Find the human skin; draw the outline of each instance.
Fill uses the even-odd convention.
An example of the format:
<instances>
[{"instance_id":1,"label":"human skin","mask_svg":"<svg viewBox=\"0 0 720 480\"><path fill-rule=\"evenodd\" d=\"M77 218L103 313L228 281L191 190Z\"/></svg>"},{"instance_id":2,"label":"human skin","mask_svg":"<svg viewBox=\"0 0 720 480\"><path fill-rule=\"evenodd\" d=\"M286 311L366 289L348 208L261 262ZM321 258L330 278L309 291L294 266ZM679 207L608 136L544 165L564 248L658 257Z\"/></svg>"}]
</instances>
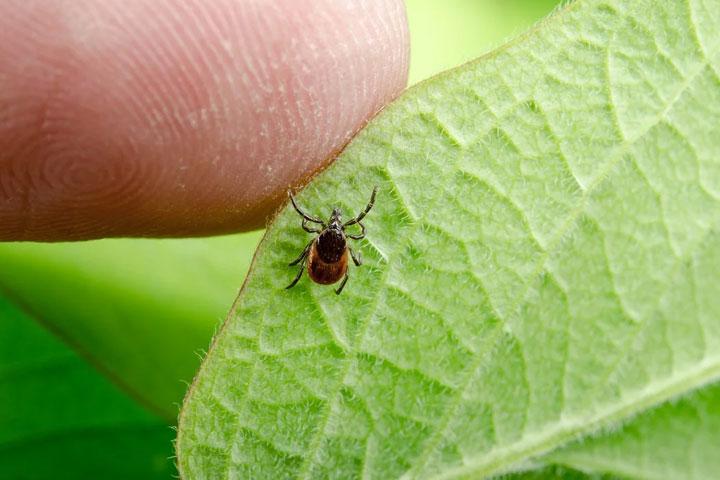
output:
<instances>
[{"instance_id":1,"label":"human skin","mask_svg":"<svg viewBox=\"0 0 720 480\"><path fill-rule=\"evenodd\" d=\"M0 3L0 240L60 241L119 236L198 236L259 228L285 199L287 188L302 186L312 174L328 164L364 123L400 92L407 82L409 43L404 6L401 0L53 0L14 0Z\"/></svg>"}]
</instances>

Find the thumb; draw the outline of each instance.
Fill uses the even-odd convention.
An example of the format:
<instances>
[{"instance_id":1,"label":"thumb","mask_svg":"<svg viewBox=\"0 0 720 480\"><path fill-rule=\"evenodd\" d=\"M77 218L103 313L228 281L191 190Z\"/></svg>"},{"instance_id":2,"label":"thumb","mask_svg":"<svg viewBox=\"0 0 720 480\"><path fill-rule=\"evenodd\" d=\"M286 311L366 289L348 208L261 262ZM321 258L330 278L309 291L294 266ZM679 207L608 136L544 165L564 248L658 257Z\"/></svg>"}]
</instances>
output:
<instances>
[{"instance_id":1,"label":"thumb","mask_svg":"<svg viewBox=\"0 0 720 480\"><path fill-rule=\"evenodd\" d=\"M59 240L122 236L178 236L210 234L257 228L284 198L284 191L326 164L368 118L403 88L407 79L408 34L402 1L340 2L336 0L189 0L185 2L162 0L60 0L53 2L28 2L19 0L0 3L0 240Z\"/></svg>"}]
</instances>

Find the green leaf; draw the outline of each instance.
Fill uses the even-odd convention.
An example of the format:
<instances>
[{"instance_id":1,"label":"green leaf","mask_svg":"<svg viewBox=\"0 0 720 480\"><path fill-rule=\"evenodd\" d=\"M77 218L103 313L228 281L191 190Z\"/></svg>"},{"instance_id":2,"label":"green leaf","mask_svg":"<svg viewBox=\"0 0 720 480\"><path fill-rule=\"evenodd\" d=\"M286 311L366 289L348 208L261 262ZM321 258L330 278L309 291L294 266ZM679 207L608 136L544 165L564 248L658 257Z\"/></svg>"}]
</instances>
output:
<instances>
[{"instance_id":1,"label":"green leaf","mask_svg":"<svg viewBox=\"0 0 720 480\"><path fill-rule=\"evenodd\" d=\"M554 465L520 472L516 472L496 477L505 480L615 480L621 478L610 474L599 474L585 473L577 470L573 470L566 467Z\"/></svg>"},{"instance_id":2,"label":"green leaf","mask_svg":"<svg viewBox=\"0 0 720 480\"><path fill-rule=\"evenodd\" d=\"M175 421L179 402L200 361L197 354L207 347L208 340L229 307L247 269L250 251L256 244L260 234L254 233L205 239L170 240L124 239L56 244L0 243L0 287L15 300L133 396L169 421Z\"/></svg>"},{"instance_id":3,"label":"green leaf","mask_svg":"<svg viewBox=\"0 0 720 480\"><path fill-rule=\"evenodd\" d=\"M167 422L142 408L26 314L4 296L0 294L0 479L51 480L92 478L113 479L171 479L174 471L171 458L173 433Z\"/></svg>"},{"instance_id":4,"label":"green leaf","mask_svg":"<svg viewBox=\"0 0 720 480\"><path fill-rule=\"evenodd\" d=\"M298 198L307 210L326 217L335 204L351 215L363 208L373 184L381 186L376 205L365 221L369 236L355 247L364 254L365 266L350 269L350 280L341 296L304 278L293 290L284 290L296 271L287 266L308 240L294 211L286 207L268 230L236 307L216 338L182 408L178 446L179 463L184 479L263 478L468 478L545 467L541 456L588 438L701 387L720 378L720 124L720 4L719 0L658 2L585 0L573 3L517 41L473 63L420 84L382 112ZM714 440L691 454L711 456L720 440L716 429ZM613 475L617 470L599 468L595 473ZM683 476L693 475L689 460Z\"/></svg>"},{"instance_id":5,"label":"green leaf","mask_svg":"<svg viewBox=\"0 0 720 480\"><path fill-rule=\"evenodd\" d=\"M715 450L720 441L720 384L716 384L695 392L678 402L668 403L644 413L630 423L617 430L576 443L551 454L543 460L568 466L584 471L612 472L623 478L716 478L720 468L720 459Z\"/></svg>"}]
</instances>

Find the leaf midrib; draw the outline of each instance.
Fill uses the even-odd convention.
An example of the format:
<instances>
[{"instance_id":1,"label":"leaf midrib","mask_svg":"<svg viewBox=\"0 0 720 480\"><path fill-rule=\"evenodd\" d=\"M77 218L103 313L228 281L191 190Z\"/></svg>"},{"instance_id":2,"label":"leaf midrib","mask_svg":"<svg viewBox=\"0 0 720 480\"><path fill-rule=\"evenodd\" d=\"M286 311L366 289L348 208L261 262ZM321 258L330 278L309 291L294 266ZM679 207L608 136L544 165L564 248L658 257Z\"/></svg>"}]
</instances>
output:
<instances>
[{"instance_id":1,"label":"leaf midrib","mask_svg":"<svg viewBox=\"0 0 720 480\"><path fill-rule=\"evenodd\" d=\"M544 453L557 446L582 437L584 433L602 428L608 424L623 420L638 412L665 402L669 399L685 394L690 391L712 382L720 378L720 356L706 357L705 361L666 379L649 385L656 388L647 388L640 391L634 398L616 408L612 407L600 410L598 414L587 417L579 416L568 418L532 436L527 436L511 445L484 454L482 461L472 462L461 467L449 469L431 478L437 480L455 478L464 475L489 475L498 471L523 459Z\"/></svg>"}]
</instances>

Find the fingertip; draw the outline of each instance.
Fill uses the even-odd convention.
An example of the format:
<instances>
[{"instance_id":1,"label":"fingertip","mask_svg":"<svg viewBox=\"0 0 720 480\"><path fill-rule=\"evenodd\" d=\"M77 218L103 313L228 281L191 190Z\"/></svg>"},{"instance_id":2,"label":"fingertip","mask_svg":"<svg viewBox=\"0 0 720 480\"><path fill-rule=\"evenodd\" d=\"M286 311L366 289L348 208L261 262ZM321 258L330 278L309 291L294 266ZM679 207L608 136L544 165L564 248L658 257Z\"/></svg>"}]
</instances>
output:
<instances>
[{"instance_id":1,"label":"fingertip","mask_svg":"<svg viewBox=\"0 0 720 480\"><path fill-rule=\"evenodd\" d=\"M370 116L401 91L407 79L408 38L404 7L400 0L369 2L302 1L250 2L223 0L179 2L144 0L129 3L118 0L69 1L0 4L0 42L0 65L6 74L0 77L0 208L0 237L7 239L53 240L126 235L153 236L199 235L257 228L286 197L287 185L297 185L328 162Z\"/></svg>"}]
</instances>

